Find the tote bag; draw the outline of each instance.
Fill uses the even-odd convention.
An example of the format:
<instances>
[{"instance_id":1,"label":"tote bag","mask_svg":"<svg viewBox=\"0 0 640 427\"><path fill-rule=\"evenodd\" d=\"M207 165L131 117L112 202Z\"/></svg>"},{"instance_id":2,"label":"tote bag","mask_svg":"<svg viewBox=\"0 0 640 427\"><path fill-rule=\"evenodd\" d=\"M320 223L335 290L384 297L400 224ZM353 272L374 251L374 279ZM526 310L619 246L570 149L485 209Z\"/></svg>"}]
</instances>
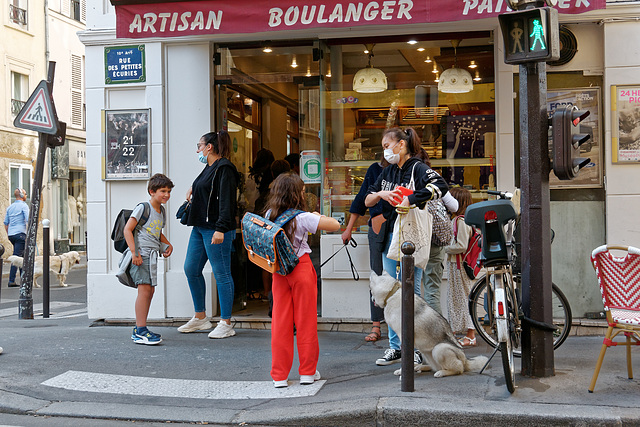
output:
<instances>
[{"instance_id":1,"label":"tote bag","mask_svg":"<svg viewBox=\"0 0 640 427\"><path fill-rule=\"evenodd\" d=\"M424 270L429 259L432 229L432 216L426 207L422 209L412 205L409 209L400 209L398 216L395 222L391 241L387 255L388 258L398 261L402 259L403 254L401 250L402 243L406 241L410 241L415 245L414 260L415 266ZM412 170L411 178L408 188L415 191L415 185L414 176L415 164Z\"/></svg>"}]
</instances>

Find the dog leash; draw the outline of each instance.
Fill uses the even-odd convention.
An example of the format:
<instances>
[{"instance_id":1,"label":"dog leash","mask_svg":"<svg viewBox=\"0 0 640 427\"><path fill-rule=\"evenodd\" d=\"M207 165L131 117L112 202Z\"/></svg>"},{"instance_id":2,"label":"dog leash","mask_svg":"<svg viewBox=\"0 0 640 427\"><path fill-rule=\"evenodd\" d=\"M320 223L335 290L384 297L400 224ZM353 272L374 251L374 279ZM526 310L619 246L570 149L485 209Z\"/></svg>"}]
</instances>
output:
<instances>
[{"instance_id":1,"label":"dog leash","mask_svg":"<svg viewBox=\"0 0 640 427\"><path fill-rule=\"evenodd\" d=\"M360 279L359 274L353 263L351 256L348 250L348 245L350 245L354 248L358 247L357 246L357 242L352 238L346 243L335 252L326 260L319 266L322 267L336 255L344 248L346 251L350 265L351 270L353 278L356 282Z\"/></svg>"}]
</instances>

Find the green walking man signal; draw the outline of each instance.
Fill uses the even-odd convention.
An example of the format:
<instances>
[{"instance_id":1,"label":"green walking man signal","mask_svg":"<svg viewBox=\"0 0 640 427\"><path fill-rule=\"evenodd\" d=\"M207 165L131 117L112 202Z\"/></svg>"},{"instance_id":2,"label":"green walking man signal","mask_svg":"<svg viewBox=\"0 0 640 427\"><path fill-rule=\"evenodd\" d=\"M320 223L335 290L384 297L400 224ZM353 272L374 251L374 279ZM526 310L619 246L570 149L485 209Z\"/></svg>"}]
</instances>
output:
<instances>
[{"instance_id":1,"label":"green walking man signal","mask_svg":"<svg viewBox=\"0 0 640 427\"><path fill-rule=\"evenodd\" d=\"M519 64L531 62L544 62L558 60L560 51L558 15L557 10L549 7L541 7L506 13L498 16L505 44L505 64Z\"/></svg>"}]
</instances>

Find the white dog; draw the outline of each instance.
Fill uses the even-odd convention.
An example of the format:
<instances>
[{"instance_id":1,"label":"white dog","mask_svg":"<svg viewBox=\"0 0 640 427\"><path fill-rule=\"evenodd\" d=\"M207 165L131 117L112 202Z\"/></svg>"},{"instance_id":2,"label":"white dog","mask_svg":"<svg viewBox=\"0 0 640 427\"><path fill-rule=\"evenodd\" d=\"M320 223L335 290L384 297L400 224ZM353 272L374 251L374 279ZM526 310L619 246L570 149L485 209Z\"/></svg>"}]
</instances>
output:
<instances>
[{"instance_id":1,"label":"white dog","mask_svg":"<svg viewBox=\"0 0 640 427\"><path fill-rule=\"evenodd\" d=\"M417 366L416 371L435 369L434 377L440 377L463 374L463 372L480 370L488 360L485 356L478 356L472 359L467 359L464 352L458 343L447 320L427 304L425 300L418 295L414 295L414 331L415 347L418 348L430 366ZM373 271L370 278L370 288L376 304L384 309L384 315L387 323L401 338L401 309L402 299L401 282L384 272L382 276L377 276ZM400 369L394 373L400 376Z\"/></svg>"},{"instance_id":2,"label":"white dog","mask_svg":"<svg viewBox=\"0 0 640 427\"><path fill-rule=\"evenodd\" d=\"M64 287L68 286L65 282L67 273L75 264L79 264L81 258L79 253L75 251L71 251L58 255L53 255L49 257L49 269L58 277L59 286ZM43 256L37 256L34 261L34 273L33 282L35 287L41 287L37 282L38 278L43 275ZM15 256L8 256L8 259L12 265L23 269L23 257Z\"/></svg>"}]
</instances>

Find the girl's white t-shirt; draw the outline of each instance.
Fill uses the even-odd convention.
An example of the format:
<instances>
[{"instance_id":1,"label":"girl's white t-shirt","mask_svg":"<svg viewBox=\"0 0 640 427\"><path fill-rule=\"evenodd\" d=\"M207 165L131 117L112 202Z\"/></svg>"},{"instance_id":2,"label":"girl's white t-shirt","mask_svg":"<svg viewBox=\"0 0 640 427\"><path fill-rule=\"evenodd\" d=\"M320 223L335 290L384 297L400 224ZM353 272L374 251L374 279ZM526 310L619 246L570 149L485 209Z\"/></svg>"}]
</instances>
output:
<instances>
[{"instance_id":1,"label":"girl's white t-shirt","mask_svg":"<svg viewBox=\"0 0 640 427\"><path fill-rule=\"evenodd\" d=\"M293 219L296 221L296 230L294 234L294 238L292 244L298 258L307 253L312 253L307 241L308 233L316 234L320 218L320 216L309 212L302 212ZM265 218L269 218L272 210L268 210L265 214Z\"/></svg>"},{"instance_id":2,"label":"girl's white t-shirt","mask_svg":"<svg viewBox=\"0 0 640 427\"><path fill-rule=\"evenodd\" d=\"M296 228L294 236L294 240L292 243L297 256L300 257L307 253L312 253L307 241L308 233L316 234L321 216L308 212L303 212L295 217L296 224Z\"/></svg>"}]
</instances>

